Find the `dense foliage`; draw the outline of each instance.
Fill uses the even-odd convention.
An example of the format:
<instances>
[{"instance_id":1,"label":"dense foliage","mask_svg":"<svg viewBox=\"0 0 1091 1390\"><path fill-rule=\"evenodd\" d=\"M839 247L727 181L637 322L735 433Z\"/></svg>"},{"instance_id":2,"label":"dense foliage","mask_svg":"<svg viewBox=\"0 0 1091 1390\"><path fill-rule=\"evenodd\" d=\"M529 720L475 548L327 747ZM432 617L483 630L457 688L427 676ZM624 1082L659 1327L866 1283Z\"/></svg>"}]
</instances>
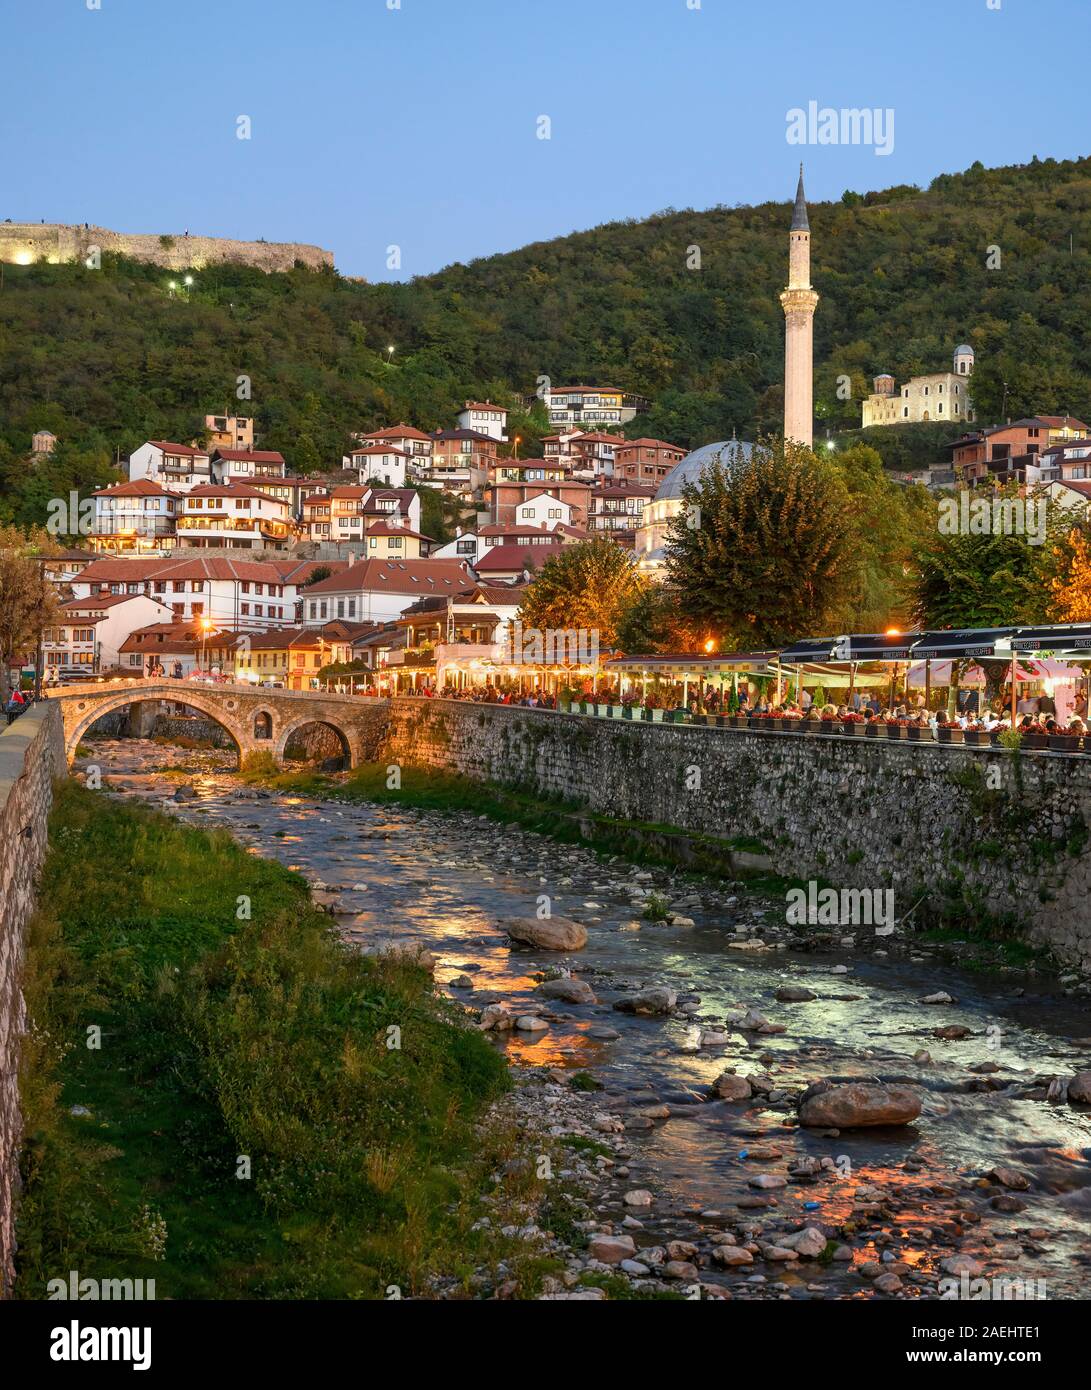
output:
<instances>
[{"instance_id":1,"label":"dense foliage","mask_svg":"<svg viewBox=\"0 0 1091 1390\"><path fill-rule=\"evenodd\" d=\"M111 463L148 437L195 438L205 413L239 405L256 415L262 444L282 451L303 472L337 464L350 433L405 419L427 428L452 425L454 412L468 396L510 400L512 392L533 392L540 377L606 383L652 396L653 410L628 428L693 446L716 439L771 432L780 427L784 319L777 299L786 271L787 206L768 205L663 213L641 222L614 223L400 284L368 285L308 269L270 276L238 265L206 268L191 289L169 290L166 271L108 257L94 272L78 265L4 267L0 303L0 497L8 520L44 520L44 499L108 477ZM1044 410L1091 415L1091 351L1084 328L1091 311L1091 161L1034 161L1030 165L939 176L926 191L901 187L812 206L813 280L822 297L816 318L816 416L836 434L859 425L859 399L880 369L905 376L946 366L956 343L968 340L979 354L973 389L982 421ZM926 431L869 431L887 461L928 461L934 444ZM26 458L31 431L51 428L63 442L55 460L31 465ZM509 422L533 454L546 423L540 407ZM851 378L852 399L839 399L837 381ZM1000 247L1000 267L987 269L989 247ZM236 398L245 377L253 398Z\"/></svg>"},{"instance_id":2,"label":"dense foliage","mask_svg":"<svg viewBox=\"0 0 1091 1390\"><path fill-rule=\"evenodd\" d=\"M685 508L671 525L666 546L667 577L681 618L723 645L760 650L812 632L873 630L898 617L908 597L906 579L913 536L928 529L933 506L922 489L898 487L889 480L876 453L864 447L833 456L774 439L757 447L748 461L714 462L699 482L684 489Z\"/></svg>"},{"instance_id":3,"label":"dense foliage","mask_svg":"<svg viewBox=\"0 0 1091 1390\"><path fill-rule=\"evenodd\" d=\"M611 650L617 645L617 627L626 611L644 593L648 583L634 568L632 553L608 537L600 536L590 540L562 547L557 555L551 555L526 589L519 614L525 628L556 632L573 629L592 635L600 650Z\"/></svg>"}]
</instances>

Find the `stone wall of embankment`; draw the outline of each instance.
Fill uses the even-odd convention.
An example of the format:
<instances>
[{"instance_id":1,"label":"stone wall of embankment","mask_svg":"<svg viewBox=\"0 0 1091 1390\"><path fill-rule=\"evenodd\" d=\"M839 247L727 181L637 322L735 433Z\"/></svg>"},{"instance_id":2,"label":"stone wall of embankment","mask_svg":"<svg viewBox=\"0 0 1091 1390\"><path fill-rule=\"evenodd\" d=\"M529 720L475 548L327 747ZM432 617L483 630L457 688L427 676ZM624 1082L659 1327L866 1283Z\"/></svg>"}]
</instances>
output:
<instances>
[{"instance_id":1,"label":"stone wall of embankment","mask_svg":"<svg viewBox=\"0 0 1091 1390\"><path fill-rule=\"evenodd\" d=\"M34 910L37 875L46 851L54 779L67 775L61 707L43 701L0 732L0 1297L10 1292L14 1271L14 1207L17 1194L18 1154L21 1130L18 1082L19 1041L26 1023L22 987L26 926Z\"/></svg>"},{"instance_id":2,"label":"stone wall of embankment","mask_svg":"<svg viewBox=\"0 0 1091 1390\"><path fill-rule=\"evenodd\" d=\"M500 706L405 698L393 701L383 756L389 761L438 768L568 801L610 817L677 827L723 838L758 839L765 845L776 871L786 877L822 880L838 888L893 889L901 914L918 904L916 920L1009 925L1065 962L1091 971L1091 846L1091 758L854 738L641 723Z\"/></svg>"}]
</instances>

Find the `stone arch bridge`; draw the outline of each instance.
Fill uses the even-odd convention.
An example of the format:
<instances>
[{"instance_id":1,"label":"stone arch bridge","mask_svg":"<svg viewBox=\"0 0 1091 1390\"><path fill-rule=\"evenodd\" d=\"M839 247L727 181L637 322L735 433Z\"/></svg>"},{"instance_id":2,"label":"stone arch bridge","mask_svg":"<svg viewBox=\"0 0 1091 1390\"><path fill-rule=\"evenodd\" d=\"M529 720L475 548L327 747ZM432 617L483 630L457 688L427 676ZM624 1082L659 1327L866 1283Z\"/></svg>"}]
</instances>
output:
<instances>
[{"instance_id":1,"label":"stone arch bridge","mask_svg":"<svg viewBox=\"0 0 1091 1390\"><path fill-rule=\"evenodd\" d=\"M160 702L181 705L206 716L223 729L234 742L241 760L254 751L270 751L280 763L290 738L309 724L328 725L338 736L350 767L374 758L388 720L388 701L355 696L263 688L237 684L203 685L185 681L140 679L77 685L46 693L62 707L66 754L70 763L82 738L100 717L126 707L144 707L152 715ZM132 708L131 721L139 725L141 709Z\"/></svg>"}]
</instances>

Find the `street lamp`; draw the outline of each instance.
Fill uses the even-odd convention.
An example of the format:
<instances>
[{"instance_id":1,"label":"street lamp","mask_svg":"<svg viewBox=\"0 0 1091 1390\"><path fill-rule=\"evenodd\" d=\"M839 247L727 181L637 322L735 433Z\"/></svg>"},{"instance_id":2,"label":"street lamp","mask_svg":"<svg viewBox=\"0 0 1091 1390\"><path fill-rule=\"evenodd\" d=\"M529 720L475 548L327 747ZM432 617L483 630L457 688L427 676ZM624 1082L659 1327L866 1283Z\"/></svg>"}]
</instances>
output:
<instances>
[{"instance_id":1,"label":"street lamp","mask_svg":"<svg viewBox=\"0 0 1091 1390\"><path fill-rule=\"evenodd\" d=\"M202 617L199 624L202 634L201 665L205 668L207 674L206 650L207 638L209 633L213 626L211 619L207 617Z\"/></svg>"}]
</instances>

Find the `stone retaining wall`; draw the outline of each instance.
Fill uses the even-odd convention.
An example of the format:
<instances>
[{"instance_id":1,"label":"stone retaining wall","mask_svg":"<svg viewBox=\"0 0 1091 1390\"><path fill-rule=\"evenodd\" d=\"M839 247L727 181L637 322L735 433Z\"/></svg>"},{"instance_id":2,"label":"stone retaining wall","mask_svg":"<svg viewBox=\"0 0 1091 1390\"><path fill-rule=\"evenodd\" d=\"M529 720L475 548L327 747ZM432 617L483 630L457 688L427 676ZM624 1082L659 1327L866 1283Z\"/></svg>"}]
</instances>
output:
<instances>
[{"instance_id":1,"label":"stone retaining wall","mask_svg":"<svg viewBox=\"0 0 1091 1390\"><path fill-rule=\"evenodd\" d=\"M21 1129L18 1086L19 1039L25 1028L25 1010L21 987L26 925L35 908L36 877L45 853L54 778L67 775L61 709L55 704L42 702L0 732L0 1297L9 1295L14 1273L14 1203L17 1190L18 1150Z\"/></svg>"},{"instance_id":2,"label":"stone retaining wall","mask_svg":"<svg viewBox=\"0 0 1091 1390\"><path fill-rule=\"evenodd\" d=\"M511 707L404 698L393 701L384 759L439 768L565 800L611 817L669 825L726 838L759 839L784 877L821 879L836 887L894 889L901 914L920 902L915 921L1008 925L1069 963L1091 971L1091 858L1087 829L1091 824L1091 758L808 735L607 720Z\"/></svg>"}]
</instances>

